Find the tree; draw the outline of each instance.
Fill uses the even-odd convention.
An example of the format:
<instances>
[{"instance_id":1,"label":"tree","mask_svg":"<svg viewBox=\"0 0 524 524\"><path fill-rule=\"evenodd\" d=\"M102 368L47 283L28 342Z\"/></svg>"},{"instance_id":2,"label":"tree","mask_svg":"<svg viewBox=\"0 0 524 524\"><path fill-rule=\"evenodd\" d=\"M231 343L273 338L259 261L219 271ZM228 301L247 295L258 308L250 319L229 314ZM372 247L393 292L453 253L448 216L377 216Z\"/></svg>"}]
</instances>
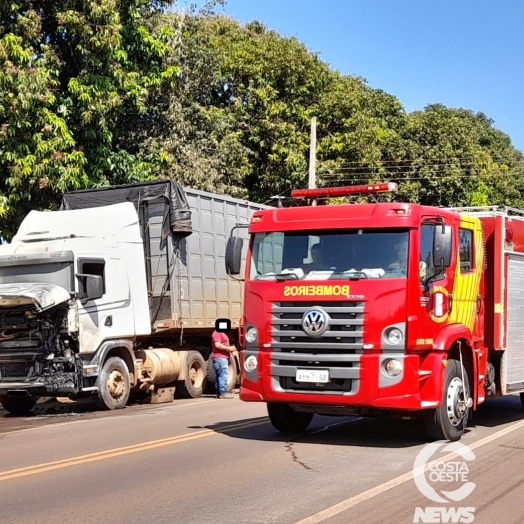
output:
<instances>
[{"instance_id":1,"label":"tree","mask_svg":"<svg viewBox=\"0 0 524 524\"><path fill-rule=\"evenodd\" d=\"M156 105L161 109L157 137L145 143L148 151L162 151L173 159L171 173L194 186L205 188L212 187L235 194L248 194L253 200L266 201L273 195L304 184L308 167L310 120L312 116L319 116L319 172L330 175L347 160L364 160L372 163L381 158L381 148L386 136L396 134L390 127L406 118L401 105L393 96L368 87L362 79L339 75L295 38L284 38L256 21L244 26L224 16L177 16L170 17L172 25L179 28L173 32L184 36L174 41L175 61L182 66L176 89Z\"/></svg>"},{"instance_id":2,"label":"tree","mask_svg":"<svg viewBox=\"0 0 524 524\"><path fill-rule=\"evenodd\" d=\"M144 179L152 176L159 158L147 161L139 157L136 145L119 140L123 125L148 119L148 100L153 93L169 84L178 71L176 65L166 66L164 62L169 50L167 43L170 31L160 28L154 36L147 24L172 3L166 0L18 0L18 3L4 2L0 5L0 234L7 237L12 234L21 218L32 208L46 208L57 203L62 192L67 190Z\"/></svg>"},{"instance_id":3,"label":"tree","mask_svg":"<svg viewBox=\"0 0 524 524\"><path fill-rule=\"evenodd\" d=\"M247 196L244 179L249 170L248 158L251 152L241 144L242 131L235 115L224 101L220 66L212 41L212 35L201 28L211 16L216 2L210 2L199 11L183 12L167 15L156 21L158 26L168 26L171 31L169 63L178 64L180 72L170 88L157 93L151 105L150 110L155 122L154 127L147 127L135 133L134 141L141 144L140 148L144 157L155 156L166 160L163 175L198 189L215 191L241 197Z\"/></svg>"},{"instance_id":4,"label":"tree","mask_svg":"<svg viewBox=\"0 0 524 524\"><path fill-rule=\"evenodd\" d=\"M400 198L431 205L456 206L499 204L522 205L521 191L524 187L524 166L522 154L513 147L508 136L493 127L493 122L483 114L461 109L450 109L438 103L409 115L408 124L402 132L403 141L399 142L404 161L387 169L388 176L401 182Z\"/></svg>"},{"instance_id":5,"label":"tree","mask_svg":"<svg viewBox=\"0 0 524 524\"><path fill-rule=\"evenodd\" d=\"M21 0L17 3L0 5L0 235L9 236L28 210L53 208L65 190L169 177L193 187L266 202L275 194L284 194L293 188L307 185L311 117L318 117L318 185L333 185L388 180L400 182L400 191L394 198L441 206L494 204L523 205L524 164L522 156L484 114L436 104L408 115L397 98L379 89L372 89L363 78L339 74L295 38L285 38L256 21L244 26L213 11L219 1L210 0L201 10L166 12L171 0Z\"/></svg>"}]
</instances>

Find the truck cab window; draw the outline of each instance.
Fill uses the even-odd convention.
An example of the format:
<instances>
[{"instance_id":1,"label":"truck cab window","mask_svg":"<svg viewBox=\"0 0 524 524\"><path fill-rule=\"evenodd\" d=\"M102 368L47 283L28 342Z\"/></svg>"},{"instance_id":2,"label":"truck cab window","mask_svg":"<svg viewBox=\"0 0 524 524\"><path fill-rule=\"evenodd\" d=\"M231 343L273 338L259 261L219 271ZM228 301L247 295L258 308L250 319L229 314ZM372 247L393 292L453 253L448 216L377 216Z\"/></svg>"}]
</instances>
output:
<instances>
[{"instance_id":1,"label":"truck cab window","mask_svg":"<svg viewBox=\"0 0 524 524\"><path fill-rule=\"evenodd\" d=\"M460 269L460 273L465 273L473 271L475 269L474 265L473 246L473 231L466 229L459 229L459 247Z\"/></svg>"},{"instance_id":2,"label":"truck cab window","mask_svg":"<svg viewBox=\"0 0 524 524\"><path fill-rule=\"evenodd\" d=\"M80 274L89 275L101 276L103 280L103 284L104 294L106 293L105 268L105 261L96 259L79 259L78 264L78 271Z\"/></svg>"}]
</instances>

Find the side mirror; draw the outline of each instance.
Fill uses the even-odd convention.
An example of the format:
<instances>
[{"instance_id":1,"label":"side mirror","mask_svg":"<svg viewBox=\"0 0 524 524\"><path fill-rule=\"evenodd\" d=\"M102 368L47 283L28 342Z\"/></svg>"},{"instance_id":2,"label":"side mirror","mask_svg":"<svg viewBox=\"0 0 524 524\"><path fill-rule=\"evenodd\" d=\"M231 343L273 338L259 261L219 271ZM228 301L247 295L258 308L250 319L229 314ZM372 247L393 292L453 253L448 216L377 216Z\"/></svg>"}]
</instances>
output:
<instances>
[{"instance_id":1,"label":"side mirror","mask_svg":"<svg viewBox=\"0 0 524 524\"><path fill-rule=\"evenodd\" d=\"M104 289L103 280L102 276L96 275L77 274L77 276L80 280L81 287L80 289L79 298L82 300L96 300L102 298L104 294Z\"/></svg>"},{"instance_id":2,"label":"side mirror","mask_svg":"<svg viewBox=\"0 0 524 524\"><path fill-rule=\"evenodd\" d=\"M228 274L232 275L236 275L240 274L241 268L241 259L243 244L243 239L240 237L230 237L227 242L225 259L226 269Z\"/></svg>"},{"instance_id":3,"label":"side mirror","mask_svg":"<svg viewBox=\"0 0 524 524\"><path fill-rule=\"evenodd\" d=\"M447 268L451 266L452 244L452 227L448 225L443 225L435 227L433 246L433 263L435 268Z\"/></svg>"}]
</instances>

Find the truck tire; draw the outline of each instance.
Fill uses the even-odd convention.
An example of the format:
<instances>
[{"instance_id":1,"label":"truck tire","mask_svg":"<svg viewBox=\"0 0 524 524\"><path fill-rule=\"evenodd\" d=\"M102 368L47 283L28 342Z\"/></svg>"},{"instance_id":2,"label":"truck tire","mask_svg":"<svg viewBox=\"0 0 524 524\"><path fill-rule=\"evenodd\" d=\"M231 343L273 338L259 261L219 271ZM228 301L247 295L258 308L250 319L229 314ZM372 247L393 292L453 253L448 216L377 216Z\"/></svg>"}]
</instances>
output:
<instances>
[{"instance_id":1,"label":"truck tire","mask_svg":"<svg viewBox=\"0 0 524 524\"><path fill-rule=\"evenodd\" d=\"M11 397L5 396L0 399L0 402L3 408L8 412L14 415L27 415L35 406L39 398L30 395L23 397Z\"/></svg>"},{"instance_id":2,"label":"truck tire","mask_svg":"<svg viewBox=\"0 0 524 524\"><path fill-rule=\"evenodd\" d=\"M298 412L294 410L286 403L275 403L269 402L267 405L267 409L270 420L274 428L283 433L293 433L305 431L313 419L313 413Z\"/></svg>"},{"instance_id":3,"label":"truck tire","mask_svg":"<svg viewBox=\"0 0 524 524\"><path fill-rule=\"evenodd\" d=\"M207 379L206 392L210 394L216 394L216 374L213 366L213 362L211 356L210 356L206 364L206 371ZM234 357L230 357L228 365L228 372L227 389L228 393L231 393L237 385L238 377L237 367L235 362Z\"/></svg>"},{"instance_id":4,"label":"truck tire","mask_svg":"<svg viewBox=\"0 0 524 524\"><path fill-rule=\"evenodd\" d=\"M113 410L125 408L130 395L130 380L129 371L124 361L119 357L112 357L107 359L103 366L97 382L99 388L93 397L93 401L98 408L104 410Z\"/></svg>"},{"instance_id":5,"label":"truck tire","mask_svg":"<svg viewBox=\"0 0 524 524\"><path fill-rule=\"evenodd\" d=\"M202 355L197 351L189 351L185 360L184 380L176 382L176 395L180 398L199 398L203 393L206 387L207 378L206 369L206 363Z\"/></svg>"},{"instance_id":6,"label":"truck tire","mask_svg":"<svg viewBox=\"0 0 524 524\"><path fill-rule=\"evenodd\" d=\"M462 393L465 388L465 398L469 400L470 394L469 382L467 372L464 368L464 378L465 384L463 384L462 378L461 365L459 361L450 358L445 370L442 404L439 408L424 411L423 418L426 431L428 438L434 441L442 440L453 441L458 441L464 432L468 421L470 408L460 409L457 402L463 397Z\"/></svg>"}]
</instances>

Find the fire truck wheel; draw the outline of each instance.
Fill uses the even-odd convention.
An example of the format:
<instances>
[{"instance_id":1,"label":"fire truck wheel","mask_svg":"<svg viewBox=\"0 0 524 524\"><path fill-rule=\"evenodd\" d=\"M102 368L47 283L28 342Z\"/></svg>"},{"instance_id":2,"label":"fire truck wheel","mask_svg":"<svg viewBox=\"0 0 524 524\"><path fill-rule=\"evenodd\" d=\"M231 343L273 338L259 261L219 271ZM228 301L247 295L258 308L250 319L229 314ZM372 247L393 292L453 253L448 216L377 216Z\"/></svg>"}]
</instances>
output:
<instances>
[{"instance_id":1,"label":"fire truck wheel","mask_svg":"<svg viewBox=\"0 0 524 524\"><path fill-rule=\"evenodd\" d=\"M35 406L37 402L38 398L31 395L24 397L9 397L7 396L1 397L0 402L3 408L8 412L14 415L25 415L29 413Z\"/></svg>"},{"instance_id":2,"label":"fire truck wheel","mask_svg":"<svg viewBox=\"0 0 524 524\"><path fill-rule=\"evenodd\" d=\"M470 408L465 407L464 401L470 399L470 390L467 372L464 368L464 383L463 380L460 362L450 358L445 370L443 398L442 404L439 408L432 410L425 410L423 415L426 431L429 438L433 441L441 440L458 441L464 432L468 421Z\"/></svg>"},{"instance_id":3,"label":"fire truck wheel","mask_svg":"<svg viewBox=\"0 0 524 524\"><path fill-rule=\"evenodd\" d=\"M293 409L286 403L273 403L269 402L267 405L268 414L271 422L275 429L283 433L293 433L305 431L311 422L313 417L313 413L298 412Z\"/></svg>"},{"instance_id":4,"label":"fire truck wheel","mask_svg":"<svg viewBox=\"0 0 524 524\"><path fill-rule=\"evenodd\" d=\"M215 371L213 367L213 362L211 356L210 356L206 364L206 371L207 377L206 392L210 394L216 394L216 375ZM228 372L227 389L228 393L232 392L237 384L238 377L237 366L234 357L230 357L228 367Z\"/></svg>"},{"instance_id":5,"label":"fire truck wheel","mask_svg":"<svg viewBox=\"0 0 524 524\"><path fill-rule=\"evenodd\" d=\"M193 350L188 352L185 362L184 379L176 382L176 395L180 398L197 398L201 396L205 389L207 380L206 369L206 363L201 353Z\"/></svg>"},{"instance_id":6,"label":"fire truck wheel","mask_svg":"<svg viewBox=\"0 0 524 524\"><path fill-rule=\"evenodd\" d=\"M113 410L125 408L130 395L130 380L129 371L124 361L118 357L110 357L104 364L98 379L99 390L93 395L93 401L98 408L104 410Z\"/></svg>"}]
</instances>

